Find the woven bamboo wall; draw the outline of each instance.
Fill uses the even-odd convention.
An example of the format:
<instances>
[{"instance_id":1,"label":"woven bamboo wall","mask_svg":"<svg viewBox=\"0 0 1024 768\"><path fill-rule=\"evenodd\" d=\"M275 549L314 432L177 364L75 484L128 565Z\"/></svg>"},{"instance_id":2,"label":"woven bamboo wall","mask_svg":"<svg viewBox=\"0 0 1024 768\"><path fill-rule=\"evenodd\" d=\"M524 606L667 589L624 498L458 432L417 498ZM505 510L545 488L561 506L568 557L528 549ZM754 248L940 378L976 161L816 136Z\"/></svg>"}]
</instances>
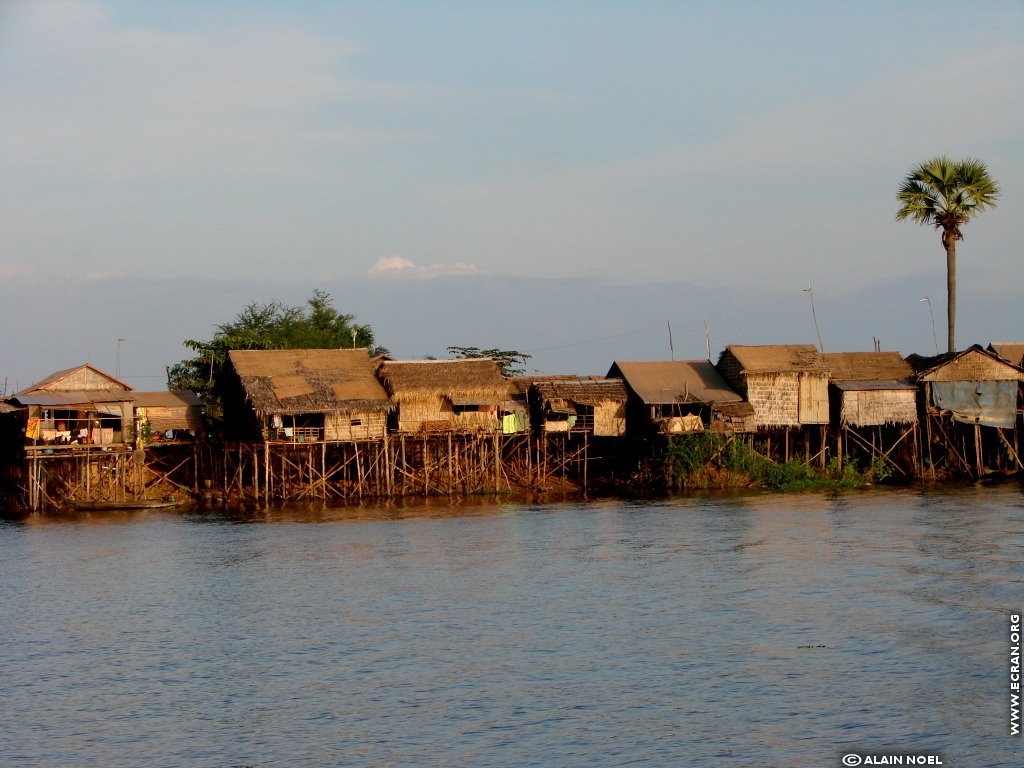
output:
<instances>
[{"instance_id":1,"label":"woven bamboo wall","mask_svg":"<svg viewBox=\"0 0 1024 768\"><path fill-rule=\"evenodd\" d=\"M873 390L871 391L847 391L842 393L841 422L845 425L857 427L864 426L882 426L894 424L911 424L917 421L916 390Z\"/></svg>"},{"instance_id":2,"label":"woven bamboo wall","mask_svg":"<svg viewBox=\"0 0 1024 768\"><path fill-rule=\"evenodd\" d=\"M500 427L496 409L492 411L470 411L456 414L450 402L445 400L437 402L419 401L409 401L401 403L399 407L399 432L409 432L458 430L481 431L497 431Z\"/></svg>"},{"instance_id":3,"label":"woven bamboo wall","mask_svg":"<svg viewBox=\"0 0 1024 768\"><path fill-rule=\"evenodd\" d=\"M799 374L789 373L749 374L745 375L747 400L755 410L756 423L758 427L787 426L799 426Z\"/></svg>"},{"instance_id":4,"label":"woven bamboo wall","mask_svg":"<svg viewBox=\"0 0 1024 768\"><path fill-rule=\"evenodd\" d=\"M610 436L617 437L626 434L626 403L611 402L610 403L598 404L594 406L594 436Z\"/></svg>"},{"instance_id":5,"label":"woven bamboo wall","mask_svg":"<svg viewBox=\"0 0 1024 768\"><path fill-rule=\"evenodd\" d=\"M331 413L325 414L325 425L324 429L325 439L329 441L373 439L383 438L386 430L386 414L378 411L347 414L339 413Z\"/></svg>"}]
</instances>

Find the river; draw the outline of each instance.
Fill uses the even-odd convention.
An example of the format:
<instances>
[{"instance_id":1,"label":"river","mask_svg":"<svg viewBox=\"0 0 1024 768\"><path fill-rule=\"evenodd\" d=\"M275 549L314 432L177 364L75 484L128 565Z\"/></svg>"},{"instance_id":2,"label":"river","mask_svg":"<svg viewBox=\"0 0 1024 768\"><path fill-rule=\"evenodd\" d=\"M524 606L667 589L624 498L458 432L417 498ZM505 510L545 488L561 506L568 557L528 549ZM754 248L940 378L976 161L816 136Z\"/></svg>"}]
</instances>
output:
<instances>
[{"instance_id":1,"label":"river","mask_svg":"<svg viewBox=\"0 0 1024 768\"><path fill-rule=\"evenodd\" d=\"M837 766L846 752L935 754L947 766L1018 766L1024 763L1021 738L1008 736L1008 616L1023 609L1024 495L1018 485L945 489L532 504L498 499L449 500L335 509L286 508L247 514L202 511L101 513L0 523L0 766L163 766L213 768L316 766Z\"/></svg>"}]
</instances>

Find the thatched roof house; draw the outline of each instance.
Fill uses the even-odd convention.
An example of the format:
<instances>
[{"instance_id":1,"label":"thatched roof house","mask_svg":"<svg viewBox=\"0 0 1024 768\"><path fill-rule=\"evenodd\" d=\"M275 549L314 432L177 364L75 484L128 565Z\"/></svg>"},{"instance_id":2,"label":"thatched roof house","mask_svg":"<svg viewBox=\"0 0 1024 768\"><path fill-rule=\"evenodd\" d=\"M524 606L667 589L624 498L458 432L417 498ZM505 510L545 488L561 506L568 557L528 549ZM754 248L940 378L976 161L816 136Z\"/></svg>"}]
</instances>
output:
<instances>
[{"instance_id":1,"label":"thatched roof house","mask_svg":"<svg viewBox=\"0 0 1024 768\"><path fill-rule=\"evenodd\" d=\"M729 345L721 354L716 367L722 376L754 409L756 427L761 428L794 427L811 424L827 424L829 420L828 367L822 354L812 345L775 345L751 346Z\"/></svg>"},{"instance_id":2,"label":"thatched roof house","mask_svg":"<svg viewBox=\"0 0 1024 768\"><path fill-rule=\"evenodd\" d=\"M1024 367L1024 343L1018 342L991 342L988 347L989 351L996 353L1002 359L1014 365Z\"/></svg>"},{"instance_id":3,"label":"thatched roof house","mask_svg":"<svg viewBox=\"0 0 1024 768\"><path fill-rule=\"evenodd\" d=\"M102 444L121 443L130 438L133 419L132 401L134 394L130 386L88 364L84 364L56 372L20 391L7 400L9 404L23 408L26 420L25 433L28 443L53 444L80 442Z\"/></svg>"},{"instance_id":4,"label":"thatched roof house","mask_svg":"<svg viewBox=\"0 0 1024 768\"><path fill-rule=\"evenodd\" d=\"M963 351L931 357L912 355L906 359L916 373L916 380L924 386L926 405L931 413L947 414L956 422L1012 429L1017 417L1019 383L1024 380L1024 369L1006 361L997 354L975 345Z\"/></svg>"},{"instance_id":5,"label":"thatched roof house","mask_svg":"<svg viewBox=\"0 0 1024 768\"><path fill-rule=\"evenodd\" d=\"M502 377L497 363L489 358L456 360L386 361L380 364L377 371L397 412L397 428L399 432L495 432L501 429L499 412L508 399L509 385Z\"/></svg>"},{"instance_id":6,"label":"thatched roof house","mask_svg":"<svg viewBox=\"0 0 1024 768\"><path fill-rule=\"evenodd\" d=\"M628 397L625 385L620 378L557 376L535 378L531 387L531 399L540 428L546 432L585 432L598 436L618 437L624 435L626 430L626 405Z\"/></svg>"},{"instance_id":7,"label":"thatched roof house","mask_svg":"<svg viewBox=\"0 0 1024 768\"><path fill-rule=\"evenodd\" d=\"M708 360L687 361L615 361L607 375L623 379L634 407L630 410L660 431L671 434L712 428L740 432L750 431L753 427L753 409L728 384Z\"/></svg>"},{"instance_id":8,"label":"thatched roof house","mask_svg":"<svg viewBox=\"0 0 1024 768\"><path fill-rule=\"evenodd\" d=\"M835 425L855 427L912 424L917 421L917 388L910 380L912 368L897 352L848 352L844 353L825 353L824 357L829 369L832 389L832 420Z\"/></svg>"},{"instance_id":9,"label":"thatched roof house","mask_svg":"<svg viewBox=\"0 0 1024 768\"><path fill-rule=\"evenodd\" d=\"M245 423L256 426L267 440L288 442L345 441L382 438L386 430L386 415L390 406L387 394L376 377L366 349L291 349L287 350L231 350L229 360L244 396L250 418L238 411L234 398L225 397L225 421L236 434L245 433Z\"/></svg>"}]
</instances>

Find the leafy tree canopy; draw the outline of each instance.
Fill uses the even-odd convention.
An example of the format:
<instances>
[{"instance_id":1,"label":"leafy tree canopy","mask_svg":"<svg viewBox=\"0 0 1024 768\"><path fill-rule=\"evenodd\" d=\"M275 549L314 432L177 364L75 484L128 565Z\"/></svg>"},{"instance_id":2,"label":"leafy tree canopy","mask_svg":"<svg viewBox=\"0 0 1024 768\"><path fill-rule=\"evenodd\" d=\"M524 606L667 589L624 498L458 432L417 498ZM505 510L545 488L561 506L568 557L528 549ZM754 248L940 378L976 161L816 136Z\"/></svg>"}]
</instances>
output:
<instances>
[{"instance_id":1,"label":"leafy tree canopy","mask_svg":"<svg viewBox=\"0 0 1024 768\"><path fill-rule=\"evenodd\" d=\"M316 289L304 306L289 306L276 301L264 304L250 302L232 322L217 326L213 338L208 341L186 340L183 344L197 354L175 365L169 370L169 386L173 389L188 389L196 392L203 398L212 416L219 416L221 412L219 391L228 351L234 349L329 349L366 347L372 355L387 353L386 349L376 344L373 332L369 325L356 324L354 315L340 313L333 307L330 294Z\"/></svg>"},{"instance_id":2,"label":"leafy tree canopy","mask_svg":"<svg viewBox=\"0 0 1024 768\"><path fill-rule=\"evenodd\" d=\"M450 346L446 349L454 359L466 359L489 358L495 360L501 370L503 376L513 376L522 375L526 370L522 367L531 356L517 351L494 349L482 349L475 347Z\"/></svg>"}]
</instances>

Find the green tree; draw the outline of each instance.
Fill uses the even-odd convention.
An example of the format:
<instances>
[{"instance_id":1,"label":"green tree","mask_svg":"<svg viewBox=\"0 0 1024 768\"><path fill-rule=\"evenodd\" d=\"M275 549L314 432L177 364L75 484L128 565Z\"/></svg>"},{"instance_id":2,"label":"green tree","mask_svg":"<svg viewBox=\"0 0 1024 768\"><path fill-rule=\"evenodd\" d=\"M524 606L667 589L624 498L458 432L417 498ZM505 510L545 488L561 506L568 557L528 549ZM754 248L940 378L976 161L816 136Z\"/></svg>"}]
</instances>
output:
<instances>
[{"instance_id":1,"label":"green tree","mask_svg":"<svg viewBox=\"0 0 1024 768\"><path fill-rule=\"evenodd\" d=\"M174 389L187 389L199 393L212 417L221 416L220 386L229 351L233 349L327 349L365 347L373 354L382 354L388 350L376 344L373 332L369 325L356 324L354 315L340 313L333 307L330 294L316 289L304 307L289 306L276 301L263 304L253 302L244 307L233 321L217 326L213 338L207 341L186 339L184 346L196 353L193 357L180 362L169 369L169 386Z\"/></svg>"},{"instance_id":2,"label":"green tree","mask_svg":"<svg viewBox=\"0 0 1024 768\"><path fill-rule=\"evenodd\" d=\"M941 230L941 241L946 253L947 265L947 300L948 352L955 352L956 281L956 242L963 239L961 227L983 210L995 206L999 196L999 187L982 161L970 158L956 162L945 156L932 159L913 168L903 181L897 195L900 207L896 215L897 221L909 220Z\"/></svg>"},{"instance_id":3,"label":"green tree","mask_svg":"<svg viewBox=\"0 0 1024 768\"><path fill-rule=\"evenodd\" d=\"M503 376L514 376L523 374L525 370L522 366L532 356L516 351L493 349L482 349L474 347L448 346L447 351L456 359L469 359L488 358L492 359L498 364Z\"/></svg>"}]
</instances>

